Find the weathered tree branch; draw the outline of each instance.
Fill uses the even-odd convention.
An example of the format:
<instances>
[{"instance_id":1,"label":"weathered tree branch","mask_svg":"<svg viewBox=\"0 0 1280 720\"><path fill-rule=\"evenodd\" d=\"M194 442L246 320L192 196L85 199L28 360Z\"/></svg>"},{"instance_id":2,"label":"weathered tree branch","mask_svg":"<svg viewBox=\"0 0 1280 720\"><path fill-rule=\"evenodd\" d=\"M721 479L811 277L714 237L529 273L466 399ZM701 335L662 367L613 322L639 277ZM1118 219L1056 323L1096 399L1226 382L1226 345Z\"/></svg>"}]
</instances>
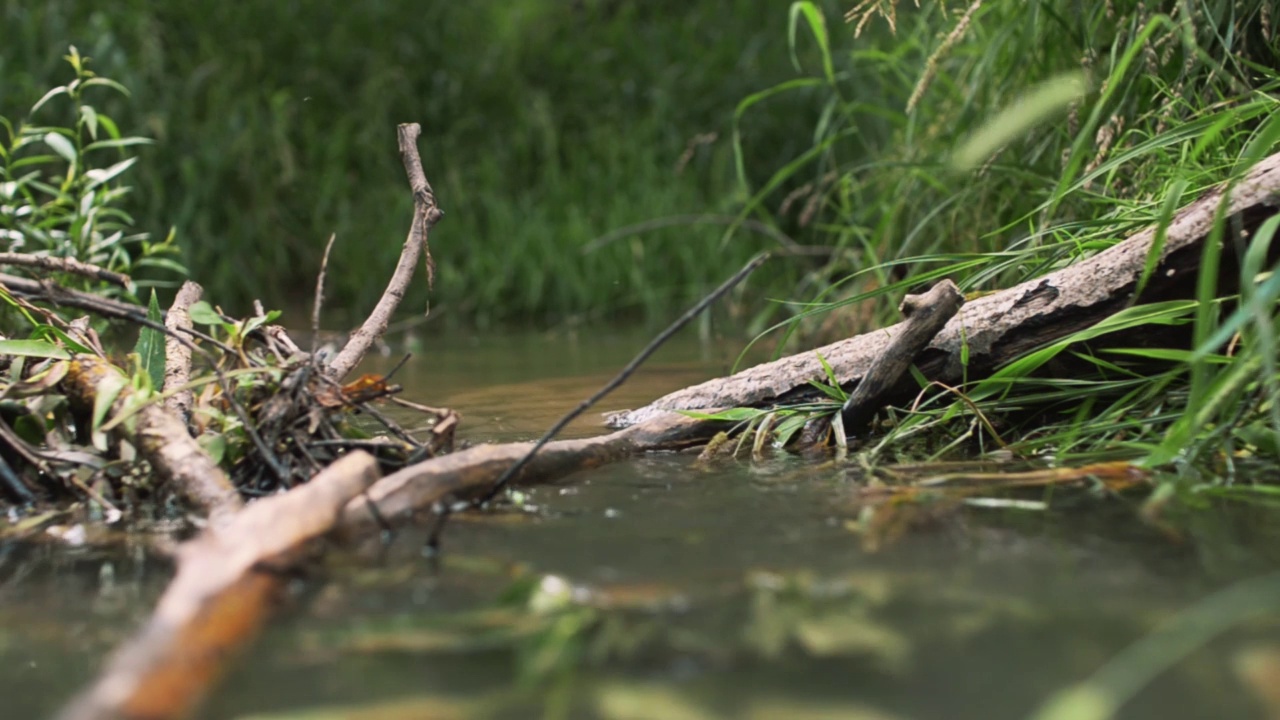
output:
<instances>
[{"instance_id":1,"label":"weathered tree branch","mask_svg":"<svg viewBox=\"0 0 1280 720\"><path fill-rule=\"evenodd\" d=\"M918 295L908 295L901 304L900 311L906 319L901 325L903 329L888 343L842 406L841 411L845 433L851 435L860 433L874 415L883 394L894 387L919 353L957 312L965 301L963 295L952 281L944 279L933 286L928 292Z\"/></svg>"},{"instance_id":2,"label":"weathered tree branch","mask_svg":"<svg viewBox=\"0 0 1280 720\"><path fill-rule=\"evenodd\" d=\"M214 526L177 549L178 573L166 590L146 626L114 654L95 683L63 711L59 720L170 720L186 717L219 677L233 653L253 639L272 610L289 566L296 563L306 543L332 530L344 506L378 478L377 462L367 453L357 451L347 455L313 477L311 481L284 494L257 501L222 526Z\"/></svg>"},{"instance_id":3,"label":"weathered tree branch","mask_svg":"<svg viewBox=\"0 0 1280 720\"><path fill-rule=\"evenodd\" d=\"M535 443L507 443L478 446L421 462L388 475L370 488L369 492L352 500L344 510L340 524L347 528L357 528L378 522L379 518L401 520L416 511L425 509L448 497L463 498L483 496L512 467L527 457ZM641 424L600 437L549 442L523 464L511 481L519 486L554 481L576 472L601 466L641 452L680 449L703 443L731 424L694 419L673 413L662 413Z\"/></svg>"},{"instance_id":4,"label":"weathered tree branch","mask_svg":"<svg viewBox=\"0 0 1280 720\"><path fill-rule=\"evenodd\" d=\"M183 498L205 514L214 525L225 522L243 506L241 496L226 475L190 435L186 424L159 404L149 403L138 409L132 422L117 424L111 432L117 437L131 442L162 480L170 483ZM114 396L109 415L116 415L129 408L132 391L126 378L106 360L90 355L77 355L69 363L68 371L61 384L72 406L83 417L91 413L97 398Z\"/></svg>"},{"instance_id":5,"label":"weathered tree branch","mask_svg":"<svg viewBox=\"0 0 1280 720\"><path fill-rule=\"evenodd\" d=\"M393 314L404 297L420 255L425 257L429 285L433 281L434 268L429 249L428 232L443 215L436 203L434 194L425 176L416 143L422 129L417 123L399 125L397 133L400 151L414 196L415 208L413 222L396 267L383 295L364 323L351 336L346 344L326 369L326 374L335 379L340 379L349 373L361 360L375 341L383 335Z\"/></svg>"},{"instance_id":6,"label":"weathered tree branch","mask_svg":"<svg viewBox=\"0 0 1280 720\"><path fill-rule=\"evenodd\" d=\"M1094 325L1131 304L1194 296L1195 279L1204 242L1210 237L1225 188L1219 187L1180 210L1168 227L1158 266L1139 297L1134 297L1147 255L1159 228L1151 227L1090 258L1044 276L966 303L960 313L946 324L914 363L927 378L949 383L961 381L966 369L961 360L961 348L968 345L968 378L978 378L1030 350ZM809 398L809 381L820 381L826 376L817 355L825 357L842 385L849 388L862 380L874 360L903 328L902 323L748 369L737 374L673 392L640 409L612 414L605 421L612 427L630 426L667 411L770 405ZM1228 231L1248 236L1276 212L1280 201L1280 157L1279 153L1264 160L1233 188L1224 216Z\"/></svg>"},{"instance_id":7,"label":"weathered tree branch","mask_svg":"<svg viewBox=\"0 0 1280 720\"><path fill-rule=\"evenodd\" d=\"M0 273L0 283L16 295L31 299L45 301L57 306L72 307L89 311L102 316L128 320L136 322L145 321L147 317L146 308L133 304L61 287L53 283Z\"/></svg>"}]
</instances>

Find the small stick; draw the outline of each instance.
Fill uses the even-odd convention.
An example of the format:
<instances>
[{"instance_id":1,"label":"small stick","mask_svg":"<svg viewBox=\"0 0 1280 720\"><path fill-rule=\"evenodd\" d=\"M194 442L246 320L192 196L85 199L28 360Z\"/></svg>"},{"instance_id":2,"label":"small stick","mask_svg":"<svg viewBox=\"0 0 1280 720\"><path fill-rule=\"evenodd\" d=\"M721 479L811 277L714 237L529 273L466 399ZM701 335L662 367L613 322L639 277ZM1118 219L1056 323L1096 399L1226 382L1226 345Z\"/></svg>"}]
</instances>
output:
<instances>
[{"instance_id":1,"label":"small stick","mask_svg":"<svg viewBox=\"0 0 1280 720\"><path fill-rule=\"evenodd\" d=\"M321 311L323 303L324 288L330 253L336 239L336 233L330 235L330 237L325 247L319 272L317 278L312 315L312 336L310 346L310 354L314 356L319 345L319 341L321 321Z\"/></svg>"},{"instance_id":2,"label":"small stick","mask_svg":"<svg viewBox=\"0 0 1280 720\"><path fill-rule=\"evenodd\" d=\"M60 258L22 253L8 252L0 252L0 265L13 265L34 267L46 270L55 270L103 281L127 288L132 282L128 276L71 258Z\"/></svg>"},{"instance_id":3,"label":"small stick","mask_svg":"<svg viewBox=\"0 0 1280 720\"><path fill-rule=\"evenodd\" d=\"M181 286L165 318L165 325L171 332L165 336L165 370L163 391L167 393L188 383L190 378L192 352L186 345L178 340L178 333L193 330L193 324L188 313L189 307L200 299L203 291L201 285L188 280ZM169 410L177 414L184 422L188 422L193 404L193 392L188 389L172 393L166 398L165 405Z\"/></svg>"},{"instance_id":4,"label":"small stick","mask_svg":"<svg viewBox=\"0 0 1280 720\"><path fill-rule=\"evenodd\" d=\"M915 358L958 311L964 301L963 295L951 280L943 279L922 295L908 295L899 307L906 320L862 378L841 409L845 434L858 434L864 430L878 406L881 397L895 386Z\"/></svg>"},{"instance_id":5,"label":"small stick","mask_svg":"<svg viewBox=\"0 0 1280 720\"><path fill-rule=\"evenodd\" d=\"M419 256L425 254L429 285L433 279L434 271L428 247L428 232L444 214L437 205L434 194L424 172L416 143L421 131L418 123L400 124L397 131L400 151L413 193L415 205L413 222L396 267L381 298L362 326L353 333L346 344L324 371L329 377L339 379L348 374L361 360L375 341L385 333L391 317L403 298L413 274Z\"/></svg>"}]
</instances>

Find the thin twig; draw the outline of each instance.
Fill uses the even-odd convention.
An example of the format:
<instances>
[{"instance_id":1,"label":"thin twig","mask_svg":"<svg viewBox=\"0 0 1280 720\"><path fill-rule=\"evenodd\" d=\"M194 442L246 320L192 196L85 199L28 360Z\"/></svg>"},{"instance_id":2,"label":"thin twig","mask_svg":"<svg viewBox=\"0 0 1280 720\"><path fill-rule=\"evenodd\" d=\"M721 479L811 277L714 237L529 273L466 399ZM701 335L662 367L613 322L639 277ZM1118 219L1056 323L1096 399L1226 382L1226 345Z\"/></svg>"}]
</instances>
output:
<instances>
[{"instance_id":1,"label":"thin twig","mask_svg":"<svg viewBox=\"0 0 1280 720\"><path fill-rule=\"evenodd\" d=\"M770 253L761 253L754 257L736 273L696 304L656 337L644 348L612 379L599 390L557 421L521 459L508 468L482 497L473 504L478 506L488 502L501 492L510 481L533 457L543 447L570 423L593 405L625 382L656 350L721 297L741 282L770 257Z\"/></svg>"},{"instance_id":2,"label":"thin twig","mask_svg":"<svg viewBox=\"0 0 1280 720\"><path fill-rule=\"evenodd\" d=\"M49 281L38 280L0 273L0 283L8 288L11 292L34 298L43 299L58 305L86 310L105 316L133 320L139 317L146 319L146 309L138 305L65 288Z\"/></svg>"},{"instance_id":3,"label":"thin twig","mask_svg":"<svg viewBox=\"0 0 1280 720\"><path fill-rule=\"evenodd\" d=\"M64 272L107 282L126 288L133 282L128 276L71 258L62 258L11 252L0 252L0 265L17 265Z\"/></svg>"},{"instance_id":4,"label":"thin twig","mask_svg":"<svg viewBox=\"0 0 1280 720\"><path fill-rule=\"evenodd\" d=\"M323 303L324 287L331 250L336 239L336 233L330 235L330 237L325 247L320 268L318 273L313 304L312 321L312 336L310 346L310 352L313 357L319 345L319 341L321 321L321 311Z\"/></svg>"}]
</instances>

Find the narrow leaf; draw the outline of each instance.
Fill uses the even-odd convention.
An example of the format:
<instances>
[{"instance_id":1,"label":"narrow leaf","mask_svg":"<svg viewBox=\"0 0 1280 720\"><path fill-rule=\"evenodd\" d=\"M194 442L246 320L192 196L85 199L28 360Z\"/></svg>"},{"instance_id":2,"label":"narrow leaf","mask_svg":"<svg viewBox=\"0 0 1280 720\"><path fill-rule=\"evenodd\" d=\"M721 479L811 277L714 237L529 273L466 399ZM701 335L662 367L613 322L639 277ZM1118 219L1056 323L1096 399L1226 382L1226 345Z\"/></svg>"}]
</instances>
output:
<instances>
[{"instance_id":1,"label":"narrow leaf","mask_svg":"<svg viewBox=\"0 0 1280 720\"><path fill-rule=\"evenodd\" d=\"M65 349L53 343L44 340L26 339L11 339L7 340L0 340L0 355L60 359L69 359L70 355Z\"/></svg>"},{"instance_id":2,"label":"narrow leaf","mask_svg":"<svg viewBox=\"0 0 1280 720\"><path fill-rule=\"evenodd\" d=\"M75 163L77 157L77 153L75 147L69 139L63 135L51 132L42 137L45 144L70 163Z\"/></svg>"},{"instance_id":3,"label":"narrow leaf","mask_svg":"<svg viewBox=\"0 0 1280 720\"><path fill-rule=\"evenodd\" d=\"M140 331L135 350L140 359L142 369L146 372L150 379L152 389L159 389L163 387L166 355L164 333L150 326L143 326ZM163 323L163 318L154 288L151 293L148 309L148 319L158 324Z\"/></svg>"}]
</instances>

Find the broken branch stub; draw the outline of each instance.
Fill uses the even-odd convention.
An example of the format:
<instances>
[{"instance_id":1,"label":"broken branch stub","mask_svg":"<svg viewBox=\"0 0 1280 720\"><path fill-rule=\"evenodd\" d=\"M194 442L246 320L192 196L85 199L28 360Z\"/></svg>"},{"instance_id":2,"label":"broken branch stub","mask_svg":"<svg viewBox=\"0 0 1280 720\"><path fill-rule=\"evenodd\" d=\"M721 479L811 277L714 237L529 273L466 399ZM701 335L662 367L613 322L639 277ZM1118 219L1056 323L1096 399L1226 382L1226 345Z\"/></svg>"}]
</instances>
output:
<instances>
[{"instance_id":1,"label":"broken branch stub","mask_svg":"<svg viewBox=\"0 0 1280 720\"><path fill-rule=\"evenodd\" d=\"M893 390L916 357L959 310L964 302L964 296L951 280L945 279L935 284L929 291L918 295L908 295L899 307L906 320L898 326L901 330L896 333L862 378L841 408L844 432L848 435L860 434L870 422L884 394Z\"/></svg>"}]
</instances>

